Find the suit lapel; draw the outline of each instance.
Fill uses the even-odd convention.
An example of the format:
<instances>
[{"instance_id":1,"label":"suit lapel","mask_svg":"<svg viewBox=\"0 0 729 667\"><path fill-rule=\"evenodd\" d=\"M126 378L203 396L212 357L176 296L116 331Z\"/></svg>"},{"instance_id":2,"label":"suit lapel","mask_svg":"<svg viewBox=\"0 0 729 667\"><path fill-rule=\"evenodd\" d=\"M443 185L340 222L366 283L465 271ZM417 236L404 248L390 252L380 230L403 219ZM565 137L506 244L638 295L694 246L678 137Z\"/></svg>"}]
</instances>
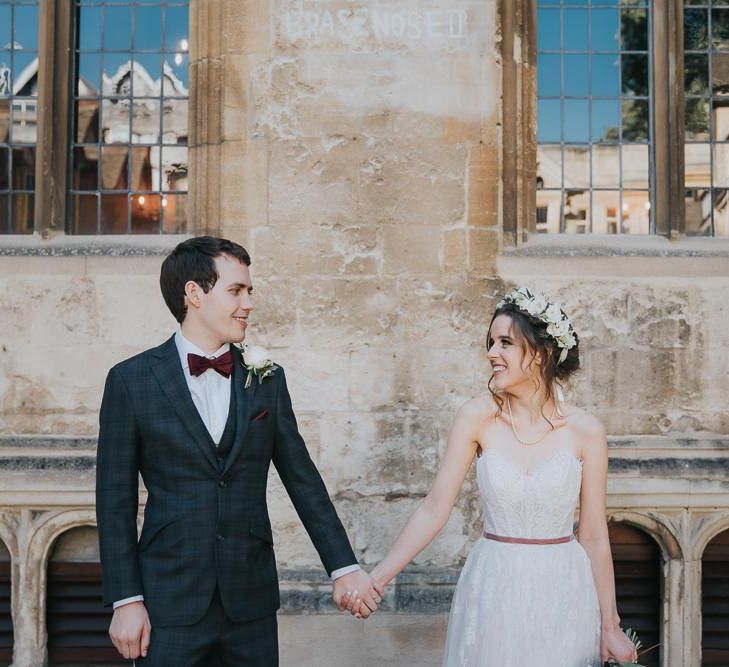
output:
<instances>
[{"instance_id":1,"label":"suit lapel","mask_svg":"<svg viewBox=\"0 0 729 667\"><path fill-rule=\"evenodd\" d=\"M231 346L234 358L233 371L231 377L231 391L235 392L236 422L235 438L224 467L224 474L228 470L239 455L249 427L258 381L254 377L248 389L244 388L247 372L244 366L241 353L235 346Z\"/></svg>"},{"instance_id":2,"label":"suit lapel","mask_svg":"<svg viewBox=\"0 0 729 667\"><path fill-rule=\"evenodd\" d=\"M195 406L188 388L173 335L166 343L158 348L158 360L152 367L152 371L158 382L163 393L169 401L195 443L212 466L217 470L217 465L207 430Z\"/></svg>"}]
</instances>

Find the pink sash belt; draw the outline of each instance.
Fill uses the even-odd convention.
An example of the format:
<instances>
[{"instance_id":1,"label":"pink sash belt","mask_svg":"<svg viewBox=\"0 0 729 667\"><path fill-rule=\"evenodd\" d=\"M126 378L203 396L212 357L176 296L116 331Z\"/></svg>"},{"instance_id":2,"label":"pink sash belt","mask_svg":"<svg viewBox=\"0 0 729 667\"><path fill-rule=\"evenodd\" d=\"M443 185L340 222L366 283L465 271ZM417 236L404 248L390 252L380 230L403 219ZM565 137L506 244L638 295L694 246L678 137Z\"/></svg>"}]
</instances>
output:
<instances>
[{"instance_id":1,"label":"pink sash belt","mask_svg":"<svg viewBox=\"0 0 729 667\"><path fill-rule=\"evenodd\" d=\"M500 542L522 544L547 545L566 543L572 541L575 535L571 535L557 538L523 538L499 536L488 532L484 532L484 537L487 539Z\"/></svg>"}]
</instances>

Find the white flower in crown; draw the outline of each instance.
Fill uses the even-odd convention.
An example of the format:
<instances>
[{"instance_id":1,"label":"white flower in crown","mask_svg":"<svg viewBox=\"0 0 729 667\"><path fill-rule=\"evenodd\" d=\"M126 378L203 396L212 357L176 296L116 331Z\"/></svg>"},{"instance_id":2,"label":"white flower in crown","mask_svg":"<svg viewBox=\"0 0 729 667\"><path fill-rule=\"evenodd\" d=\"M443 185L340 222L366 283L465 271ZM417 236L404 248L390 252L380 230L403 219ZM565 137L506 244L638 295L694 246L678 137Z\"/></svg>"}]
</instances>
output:
<instances>
[{"instance_id":1,"label":"white flower in crown","mask_svg":"<svg viewBox=\"0 0 729 667\"><path fill-rule=\"evenodd\" d=\"M245 389L250 386L254 376L258 378L259 384L267 377L272 376L278 367L274 364L269 354L263 347L246 344L244 344L239 347L243 355L243 363L248 372L245 383Z\"/></svg>"},{"instance_id":2,"label":"white flower in crown","mask_svg":"<svg viewBox=\"0 0 729 667\"><path fill-rule=\"evenodd\" d=\"M544 294L530 290L524 286L511 290L497 305L497 309L509 303L513 304L519 309L540 320L547 325L546 333L554 339L561 351L558 362L560 365L566 358L569 350L577 345L577 340L569 318L565 314L560 303L551 303Z\"/></svg>"}]
</instances>

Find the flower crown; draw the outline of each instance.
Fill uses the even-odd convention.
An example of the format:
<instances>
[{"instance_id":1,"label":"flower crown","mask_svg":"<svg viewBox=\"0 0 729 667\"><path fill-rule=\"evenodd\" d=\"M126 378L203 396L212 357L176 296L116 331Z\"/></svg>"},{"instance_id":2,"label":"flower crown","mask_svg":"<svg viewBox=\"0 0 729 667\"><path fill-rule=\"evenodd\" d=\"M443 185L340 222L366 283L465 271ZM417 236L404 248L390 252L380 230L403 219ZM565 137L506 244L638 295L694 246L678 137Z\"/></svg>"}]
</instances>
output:
<instances>
[{"instance_id":1,"label":"flower crown","mask_svg":"<svg viewBox=\"0 0 729 667\"><path fill-rule=\"evenodd\" d=\"M578 345L573 326L559 303L551 303L544 294L530 290L525 287L518 287L508 292L497 305L497 309L508 304L513 304L519 309L547 324L546 333L554 339L561 352L557 363L561 364L566 358L569 350Z\"/></svg>"}]
</instances>

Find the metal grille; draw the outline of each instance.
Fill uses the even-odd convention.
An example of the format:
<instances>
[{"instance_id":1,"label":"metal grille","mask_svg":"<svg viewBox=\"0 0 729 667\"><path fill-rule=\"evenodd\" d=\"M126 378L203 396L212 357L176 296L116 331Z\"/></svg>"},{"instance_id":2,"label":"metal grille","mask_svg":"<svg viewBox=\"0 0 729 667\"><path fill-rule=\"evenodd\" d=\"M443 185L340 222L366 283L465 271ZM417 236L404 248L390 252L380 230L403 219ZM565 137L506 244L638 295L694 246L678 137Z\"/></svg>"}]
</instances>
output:
<instances>
[{"instance_id":1,"label":"metal grille","mask_svg":"<svg viewBox=\"0 0 729 667\"><path fill-rule=\"evenodd\" d=\"M128 234L181 233L187 230L188 126L188 89L189 3L185 0L166 1L106 2L95 0L76 0L74 28L74 93L70 163L71 179L68 229L71 234Z\"/></svg>"},{"instance_id":2,"label":"metal grille","mask_svg":"<svg viewBox=\"0 0 729 667\"><path fill-rule=\"evenodd\" d=\"M685 115L685 189L686 233L690 235L715 236L729 236L729 8L724 1L691 0L684 9L684 71Z\"/></svg>"},{"instance_id":3,"label":"metal grille","mask_svg":"<svg viewBox=\"0 0 729 667\"><path fill-rule=\"evenodd\" d=\"M537 232L649 234L655 230L651 220L652 112L651 77L652 66L651 7L647 0L576 2L572 0L538 0L537 21L537 90L538 96L537 149L537 209L546 209L537 222Z\"/></svg>"},{"instance_id":4,"label":"metal grille","mask_svg":"<svg viewBox=\"0 0 729 667\"><path fill-rule=\"evenodd\" d=\"M36 144L37 138L38 0L0 0L0 234L24 234L33 232Z\"/></svg>"},{"instance_id":5,"label":"metal grille","mask_svg":"<svg viewBox=\"0 0 729 667\"><path fill-rule=\"evenodd\" d=\"M729 530L725 530L714 538L706 548L702 557L702 642L701 663L702 667L721 667L729 664Z\"/></svg>"}]
</instances>

